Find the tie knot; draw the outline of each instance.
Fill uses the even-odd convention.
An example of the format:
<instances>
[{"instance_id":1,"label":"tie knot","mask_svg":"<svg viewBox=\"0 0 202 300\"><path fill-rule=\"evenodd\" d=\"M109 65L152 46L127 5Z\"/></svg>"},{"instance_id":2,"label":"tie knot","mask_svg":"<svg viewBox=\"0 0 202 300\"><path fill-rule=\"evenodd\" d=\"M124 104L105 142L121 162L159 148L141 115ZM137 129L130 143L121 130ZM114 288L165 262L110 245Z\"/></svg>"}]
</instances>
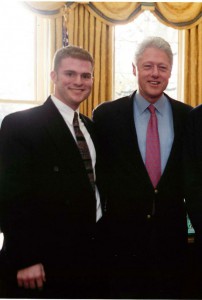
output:
<instances>
[{"instance_id":1,"label":"tie knot","mask_svg":"<svg viewBox=\"0 0 202 300\"><path fill-rule=\"evenodd\" d=\"M76 112L74 113L73 124L78 124L78 113Z\"/></svg>"},{"instance_id":2,"label":"tie knot","mask_svg":"<svg viewBox=\"0 0 202 300\"><path fill-rule=\"evenodd\" d=\"M156 109L151 103L148 107L148 111L149 110L151 114L154 114Z\"/></svg>"}]
</instances>

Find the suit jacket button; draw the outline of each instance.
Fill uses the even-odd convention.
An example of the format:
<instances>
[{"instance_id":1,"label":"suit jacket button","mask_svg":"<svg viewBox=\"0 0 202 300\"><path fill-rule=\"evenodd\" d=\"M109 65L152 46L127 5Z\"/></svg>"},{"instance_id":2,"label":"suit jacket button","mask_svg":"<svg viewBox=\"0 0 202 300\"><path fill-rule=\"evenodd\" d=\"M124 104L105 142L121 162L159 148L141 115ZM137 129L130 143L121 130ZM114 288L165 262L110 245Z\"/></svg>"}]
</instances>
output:
<instances>
[{"instance_id":1,"label":"suit jacket button","mask_svg":"<svg viewBox=\"0 0 202 300\"><path fill-rule=\"evenodd\" d=\"M147 219L151 219L151 215L149 213L147 216Z\"/></svg>"},{"instance_id":2,"label":"suit jacket button","mask_svg":"<svg viewBox=\"0 0 202 300\"><path fill-rule=\"evenodd\" d=\"M159 190L158 192L158 189L155 189L154 192L156 194L158 194Z\"/></svg>"},{"instance_id":3,"label":"suit jacket button","mask_svg":"<svg viewBox=\"0 0 202 300\"><path fill-rule=\"evenodd\" d=\"M53 169L54 172L59 172L59 167L58 166L54 166Z\"/></svg>"}]
</instances>

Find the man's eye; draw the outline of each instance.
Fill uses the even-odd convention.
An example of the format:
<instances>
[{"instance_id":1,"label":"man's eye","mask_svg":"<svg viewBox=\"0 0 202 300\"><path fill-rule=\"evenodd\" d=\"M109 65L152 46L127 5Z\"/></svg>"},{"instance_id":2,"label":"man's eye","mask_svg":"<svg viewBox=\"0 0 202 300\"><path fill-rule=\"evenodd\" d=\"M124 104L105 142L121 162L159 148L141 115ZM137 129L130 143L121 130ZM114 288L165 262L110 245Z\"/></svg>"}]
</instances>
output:
<instances>
[{"instance_id":1,"label":"man's eye","mask_svg":"<svg viewBox=\"0 0 202 300\"><path fill-rule=\"evenodd\" d=\"M72 72L67 72L66 75L70 77L71 77L75 74Z\"/></svg>"},{"instance_id":2,"label":"man's eye","mask_svg":"<svg viewBox=\"0 0 202 300\"><path fill-rule=\"evenodd\" d=\"M159 69L162 71L167 71L168 68L165 66L159 66Z\"/></svg>"},{"instance_id":3,"label":"man's eye","mask_svg":"<svg viewBox=\"0 0 202 300\"><path fill-rule=\"evenodd\" d=\"M82 78L85 79L91 79L92 77L93 76L89 73L84 73L83 75L82 73Z\"/></svg>"},{"instance_id":4,"label":"man's eye","mask_svg":"<svg viewBox=\"0 0 202 300\"><path fill-rule=\"evenodd\" d=\"M144 65L143 68L147 70L147 69L151 69L152 67L152 65L146 64L148 65Z\"/></svg>"}]
</instances>

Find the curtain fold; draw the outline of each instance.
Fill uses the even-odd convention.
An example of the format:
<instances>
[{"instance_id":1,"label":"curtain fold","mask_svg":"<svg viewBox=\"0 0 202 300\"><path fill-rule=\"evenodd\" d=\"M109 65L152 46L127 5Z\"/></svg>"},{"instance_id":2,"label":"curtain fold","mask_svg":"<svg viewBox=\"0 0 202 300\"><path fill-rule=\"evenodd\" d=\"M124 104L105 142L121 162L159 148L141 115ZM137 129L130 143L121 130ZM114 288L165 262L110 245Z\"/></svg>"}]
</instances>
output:
<instances>
[{"instance_id":1,"label":"curtain fold","mask_svg":"<svg viewBox=\"0 0 202 300\"><path fill-rule=\"evenodd\" d=\"M94 78L94 83L92 91L87 101L83 102L80 107L80 111L86 115L91 116L93 108L94 108L100 103L104 101L112 99L112 75L113 77L112 68L112 40L113 36L112 34L113 28L110 26L104 23L98 18L97 18L86 9L86 5L79 4L73 8L75 9L68 9L68 13L66 16L66 24L68 31L69 40L69 44L71 44L82 47L89 51L93 56L95 61Z\"/></svg>"},{"instance_id":2,"label":"curtain fold","mask_svg":"<svg viewBox=\"0 0 202 300\"><path fill-rule=\"evenodd\" d=\"M141 10L141 6L140 3L136 2L90 2L86 5L85 5L87 10L97 18L101 21L109 25L122 24L127 23L133 20Z\"/></svg>"},{"instance_id":3,"label":"curtain fold","mask_svg":"<svg viewBox=\"0 0 202 300\"><path fill-rule=\"evenodd\" d=\"M193 106L196 106L202 103L202 22L199 25L192 28L186 30L185 35L185 102Z\"/></svg>"},{"instance_id":4,"label":"curtain fold","mask_svg":"<svg viewBox=\"0 0 202 300\"><path fill-rule=\"evenodd\" d=\"M195 26L201 22L202 22L202 3L200 2L156 2L155 4L156 10L155 10L157 17L159 17L163 22L172 27L177 28L186 29Z\"/></svg>"}]
</instances>

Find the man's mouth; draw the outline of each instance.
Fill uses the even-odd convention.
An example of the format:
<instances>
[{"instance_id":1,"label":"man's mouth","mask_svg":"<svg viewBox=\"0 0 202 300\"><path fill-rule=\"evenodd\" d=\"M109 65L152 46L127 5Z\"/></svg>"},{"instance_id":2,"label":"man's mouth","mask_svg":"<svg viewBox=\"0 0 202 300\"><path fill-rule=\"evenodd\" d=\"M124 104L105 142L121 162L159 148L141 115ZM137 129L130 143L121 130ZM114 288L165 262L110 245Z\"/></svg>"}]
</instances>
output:
<instances>
[{"instance_id":1,"label":"man's mouth","mask_svg":"<svg viewBox=\"0 0 202 300\"><path fill-rule=\"evenodd\" d=\"M153 85L157 85L161 83L158 81L149 81L149 83Z\"/></svg>"},{"instance_id":2,"label":"man's mouth","mask_svg":"<svg viewBox=\"0 0 202 300\"><path fill-rule=\"evenodd\" d=\"M74 91L78 92L76 91L82 91L80 92L84 91L84 89L78 88L70 88L70 90Z\"/></svg>"}]
</instances>

